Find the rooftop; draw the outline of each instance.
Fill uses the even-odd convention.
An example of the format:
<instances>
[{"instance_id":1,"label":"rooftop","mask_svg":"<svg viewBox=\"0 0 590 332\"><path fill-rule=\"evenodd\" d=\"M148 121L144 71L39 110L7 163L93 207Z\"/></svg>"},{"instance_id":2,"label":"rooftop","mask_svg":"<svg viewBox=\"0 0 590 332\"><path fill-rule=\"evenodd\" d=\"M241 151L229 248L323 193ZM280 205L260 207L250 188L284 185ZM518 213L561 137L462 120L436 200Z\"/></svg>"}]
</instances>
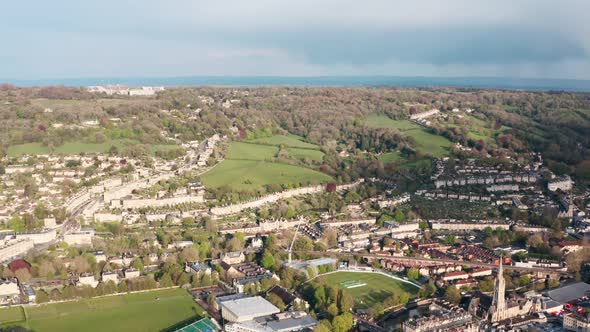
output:
<instances>
[{"instance_id":1,"label":"rooftop","mask_svg":"<svg viewBox=\"0 0 590 332\"><path fill-rule=\"evenodd\" d=\"M578 282L560 287L556 289L550 290L547 292L547 296L548 296L555 301L563 304L577 299L584 296L590 289L590 284L582 282Z\"/></svg>"},{"instance_id":2,"label":"rooftop","mask_svg":"<svg viewBox=\"0 0 590 332\"><path fill-rule=\"evenodd\" d=\"M234 315L242 317L259 317L274 314L280 312L280 310L272 304L263 298L259 296L249 297L238 299L234 299L221 302L221 307L233 313Z\"/></svg>"}]
</instances>

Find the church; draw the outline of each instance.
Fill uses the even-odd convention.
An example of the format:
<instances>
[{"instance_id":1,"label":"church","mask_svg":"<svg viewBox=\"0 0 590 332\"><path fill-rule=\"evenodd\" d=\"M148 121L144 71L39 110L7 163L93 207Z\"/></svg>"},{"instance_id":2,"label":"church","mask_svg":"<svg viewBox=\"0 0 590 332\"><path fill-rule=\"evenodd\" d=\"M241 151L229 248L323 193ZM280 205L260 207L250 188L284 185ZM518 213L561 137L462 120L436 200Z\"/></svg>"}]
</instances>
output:
<instances>
[{"instance_id":1,"label":"church","mask_svg":"<svg viewBox=\"0 0 590 332\"><path fill-rule=\"evenodd\" d=\"M484 294L474 295L469 305L469 313L487 320L491 323L496 323L519 316L532 314L539 311L537 307L537 301L529 298L518 298L516 297L506 298L505 289L505 280L503 274L503 268L502 259L500 259L500 263L494 289L493 296Z\"/></svg>"}]
</instances>

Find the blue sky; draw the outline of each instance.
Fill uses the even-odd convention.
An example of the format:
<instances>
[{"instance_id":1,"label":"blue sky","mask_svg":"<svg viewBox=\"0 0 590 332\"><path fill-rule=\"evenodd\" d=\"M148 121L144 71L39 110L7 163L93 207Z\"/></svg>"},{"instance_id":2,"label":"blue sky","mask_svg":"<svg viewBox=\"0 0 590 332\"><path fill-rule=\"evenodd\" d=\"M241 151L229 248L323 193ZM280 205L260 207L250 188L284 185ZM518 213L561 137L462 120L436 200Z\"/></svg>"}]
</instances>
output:
<instances>
[{"instance_id":1,"label":"blue sky","mask_svg":"<svg viewBox=\"0 0 590 332\"><path fill-rule=\"evenodd\" d=\"M189 0L100 0L28 0L3 3L0 12L0 78L27 79L91 77L224 75L274 75L297 76L342 75L450 76L481 76L590 79L590 26L585 17L590 10L590 1L509 0L404 0L297 0L219 0L211 1Z\"/></svg>"}]
</instances>

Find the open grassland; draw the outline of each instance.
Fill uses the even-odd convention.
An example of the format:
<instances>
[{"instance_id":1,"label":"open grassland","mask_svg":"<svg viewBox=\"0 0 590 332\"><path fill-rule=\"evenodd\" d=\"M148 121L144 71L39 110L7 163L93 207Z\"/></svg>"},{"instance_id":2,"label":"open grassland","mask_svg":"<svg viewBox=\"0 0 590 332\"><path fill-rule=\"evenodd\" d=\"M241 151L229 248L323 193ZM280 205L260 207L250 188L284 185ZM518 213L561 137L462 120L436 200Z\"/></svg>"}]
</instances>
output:
<instances>
[{"instance_id":1,"label":"open grassland","mask_svg":"<svg viewBox=\"0 0 590 332\"><path fill-rule=\"evenodd\" d=\"M273 158L278 154L279 148L275 146L266 145L254 144L239 142L231 142L229 145L227 155L227 159L233 159L256 160L269 160Z\"/></svg>"},{"instance_id":2,"label":"open grassland","mask_svg":"<svg viewBox=\"0 0 590 332\"><path fill-rule=\"evenodd\" d=\"M313 149L299 148L286 148L286 152L287 151L290 158L293 158L303 160L308 159L314 161L318 161L318 162L323 160L324 153L318 150Z\"/></svg>"},{"instance_id":3,"label":"open grassland","mask_svg":"<svg viewBox=\"0 0 590 332\"><path fill-rule=\"evenodd\" d=\"M150 97L138 97L121 99L115 98L103 98L83 100L67 99L55 99L35 98L30 100L31 106L41 108L49 108L55 111L59 110L70 111L78 111L82 110L86 111L101 110L106 107L113 107L129 105L139 105L137 106L145 105L146 101Z\"/></svg>"},{"instance_id":4,"label":"open grassland","mask_svg":"<svg viewBox=\"0 0 590 332\"><path fill-rule=\"evenodd\" d=\"M410 121L406 120L394 120L384 115L373 114L366 117L365 120L365 124L371 127L382 128L393 128L402 131L410 130L415 129L420 129L420 126Z\"/></svg>"},{"instance_id":5,"label":"open grassland","mask_svg":"<svg viewBox=\"0 0 590 332\"><path fill-rule=\"evenodd\" d=\"M367 308L378 302L383 302L388 296L404 293L408 293L412 298L419 290L417 287L377 273L338 272L318 277L326 280L326 284L340 287L345 292L349 293L355 300L355 308ZM351 285L350 289L345 287Z\"/></svg>"},{"instance_id":6,"label":"open grassland","mask_svg":"<svg viewBox=\"0 0 590 332\"><path fill-rule=\"evenodd\" d=\"M378 158L380 160L385 164L402 161L405 160L401 153L395 151L393 152L389 152L380 154Z\"/></svg>"},{"instance_id":7,"label":"open grassland","mask_svg":"<svg viewBox=\"0 0 590 332\"><path fill-rule=\"evenodd\" d=\"M198 316L203 316L203 309L199 307L185 290L179 289L167 289L140 293L81 300L73 302L58 303L26 308L28 319L24 320L23 316L18 324L38 332L51 331L160 331L172 326L183 320ZM13 309L0 309L0 318L4 315L1 311Z\"/></svg>"},{"instance_id":8,"label":"open grassland","mask_svg":"<svg viewBox=\"0 0 590 332\"><path fill-rule=\"evenodd\" d=\"M275 136L253 140L246 142L231 142L228 147L226 159L210 171L201 176L204 185L210 188L216 188L227 186L236 191L260 189L267 185L301 185L325 183L333 180L330 176L303 166L287 164L285 159L277 159L280 151L279 145L283 146L287 159L321 161L324 155L317 146L301 141L299 137L294 135L286 136Z\"/></svg>"},{"instance_id":9,"label":"open grassland","mask_svg":"<svg viewBox=\"0 0 590 332\"><path fill-rule=\"evenodd\" d=\"M248 142L265 144L272 145L282 145L290 147L303 148L315 149L319 150L318 146L310 143L304 142L302 137L295 135L289 134L291 135L276 135L269 137L260 138L251 140Z\"/></svg>"},{"instance_id":10,"label":"open grassland","mask_svg":"<svg viewBox=\"0 0 590 332\"><path fill-rule=\"evenodd\" d=\"M217 188L227 186L239 191L240 190L257 189L269 184L317 184L332 181L331 177L323 173L303 167L279 163L250 160L238 160L226 159L210 171L201 176L201 180L206 187Z\"/></svg>"},{"instance_id":11,"label":"open grassland","mask_svg":"<svg viewBox=\"0 0 590 332\"><path fill-rule=\"evenodd\" d=\"M26 154L32 155L45 154L70 155L74 155L82 153L108 153L111 147L114 146L121 151L133 144L139 144L139 141L126 139L110 139L102 143L69 142L67 142L51 150L49 147L45 146L41 143L29 143L10 146L7 152L8 156L13 157L17 157ZM169 145L150 145L151 151L153 154L157 151L175 149L179 147L178 145L171 144Z\"/></svg>"},{"instance_id":12,"label":"open grassland","mask_svg":"<svg viewBox=\"0 0 590 332\"><path fill-rule=\"evenodd\" d=\"M391 128L399 130L403 134L414 139L416 144L415 147L418 151L436 157L441 157L449 153L452 143L447 138L437 135L431 133L422 127L408 120L395 120L383 115L371 115L365 119L365 123L370 127L387 128Z\"/></svg>"}]
</instances>

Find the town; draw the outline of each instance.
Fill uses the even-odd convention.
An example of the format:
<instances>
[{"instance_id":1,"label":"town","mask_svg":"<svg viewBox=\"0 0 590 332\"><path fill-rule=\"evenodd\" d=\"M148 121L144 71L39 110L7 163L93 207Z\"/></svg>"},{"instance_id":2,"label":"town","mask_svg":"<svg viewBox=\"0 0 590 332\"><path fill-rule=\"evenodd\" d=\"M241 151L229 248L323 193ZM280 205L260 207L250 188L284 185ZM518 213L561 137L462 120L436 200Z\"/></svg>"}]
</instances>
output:
<instances>
[{"instance_id":1,"label":"town","mask_svg":"<svg viewBox=\"0 0 590 332\"><path fill-rule=\"evenodd\" d=\"M256 112L257 105L279 104L288 97L292 105L307 105L310 91L296 88L132 88L114 85L105 87L37 89L2 87L0 112L19 111L35 133L7 139L0 165L0 305L0 325L19 325L39 331L71 328L70 320L90 320L102 310L115 310L115 301L125 301L129 316L137 305L150 316L134 320L135 329L177 331L516 331L549 327L554 331L590 331L590 245L588 241L590 198L587 169L562 166L554 161L554 151L523 148L508 120L501 123L503 109L477 103L479 92L462 102L424 104L423 92L437 98L438 92L404 91L398 95L388 89L350 92L369 99L389 93L399 99L390 113L345 115L343 120L362 124L346 130L356 137L328 136L326 126L303 135L296 123L303 120ZM100 302L100 309L68 314L74 304L85 307ZM64 311L63 319L45 323L36 317ZM346 105L348 97L333 95L333 102ZM88 108L75 117L68 116L73 108ZM319 88L312 93L327 94L332 90ZM14 96L27 93L27 103ZM455 129L466 128L465 138Z\"/></svg>"}]
</instances>

